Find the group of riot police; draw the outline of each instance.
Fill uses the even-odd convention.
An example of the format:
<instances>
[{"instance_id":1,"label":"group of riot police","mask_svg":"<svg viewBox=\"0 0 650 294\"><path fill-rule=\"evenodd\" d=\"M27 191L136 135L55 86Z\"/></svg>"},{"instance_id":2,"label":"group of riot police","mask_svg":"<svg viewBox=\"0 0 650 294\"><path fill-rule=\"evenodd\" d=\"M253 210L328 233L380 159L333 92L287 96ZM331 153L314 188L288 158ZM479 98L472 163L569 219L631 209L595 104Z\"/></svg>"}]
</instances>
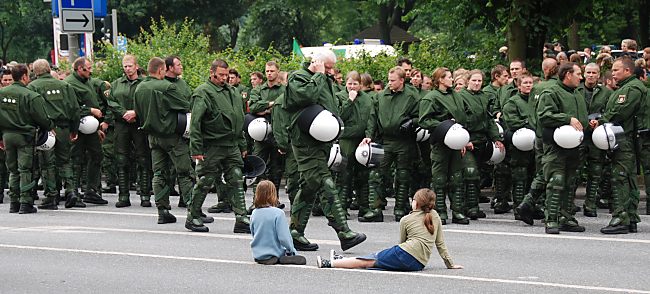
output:
<instances>
[{"instance_id":1,"label":"group of riot police","mask_svg":"<svg viewBox=\"0 0 650 294\"><path fill-rule=\"evenodd\" d=\"M497 215L514 210L514 218L530 225L542 218L548 234L585 231L574 216L581 209L586 217L597 217L597 208L610 208L611 222L600 231L605 234L637 232L640 191L637 185L637 172L650 170L648 155L649 103L645 69L641 74L633 59L625 56L615 60L607 76L596 63L578 64L547 58L542 63L543 80L530 74L522 60L511 61L509 68L499 65L492 69L488 86L483 71L439 68L426 76L407 59L401 59L389 70L385 89L367 74L351 71L344 77L335 68L336 56L330 51L315 54L302 68L286 74L275 61L266 62L264 73L251 73L252 89L241 85L239 73L223 60L213 60L207 80L193 91L182 77L181 57L151 58L143 71L134 55L125 55L122 60L124 75L111 83L92 77L93 62L83 57L72 62L72 73L62 81L53 77L47 60L35 60L30 69L22 63L3 70L2 77L10 76L13 82L0 89L0 129L4 159L8 173L10 213L35 213L36 187L42 184L44 197L38 209L57 209L61 200L67 208L108 204L102 195L100 166L108 157L114 160L118 209L131 206L130 191L136 182L141 206L150 207L153 193L159 224L176 222L169 199L178 184L179 207L187 207L186 229L197 232L208 232L206 224L215 220L201 211L208 192L215 191L220 199L208 212L235 212L234 233L250 233L244 190L261 179L270 179L279 190L283 176L291 207L291 233L297 250L318 250L304 235L310 215L324 215L337 234L344 251L364 241L366 236L348 228L349 210L358 210L359 222L382 222L388 197L394 197L394 219L398 221L411 210L409 199L418 188L430 188L437 193L436 209L445 225L448 220L447 197L450 203L451 223L464 224L487 216L478 203L491 201L480 194L483 187L495 187L491 207ZM575 206L576 189L585 181L586 191L583 207ZM102 144L112 143L111 154L102 154Z\"/></svg>"}]
</instances>

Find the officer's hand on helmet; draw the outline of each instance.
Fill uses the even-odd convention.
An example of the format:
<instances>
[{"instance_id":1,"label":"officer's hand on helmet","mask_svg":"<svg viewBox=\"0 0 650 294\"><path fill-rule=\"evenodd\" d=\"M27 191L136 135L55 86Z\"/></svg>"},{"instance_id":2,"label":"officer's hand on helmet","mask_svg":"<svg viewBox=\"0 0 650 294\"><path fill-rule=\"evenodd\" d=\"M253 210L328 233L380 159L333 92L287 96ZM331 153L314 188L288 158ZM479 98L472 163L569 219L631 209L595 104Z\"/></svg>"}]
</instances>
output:
<instances>
[{"instance_id":1,"label":"officer's hand on helmet","mask_svg":"<svg viewBox=\"0 0 650 294\"><path fill-rule=\"evenodd\" d=\"M599 125L599 121L597 120L590 120L589 124L592 129L594 129L598 127Z\"/></svg>"},{"instance_id":2,"label":"officer's hand on helmet","mask_svg":"<svg viewBox=\"0 0 650 294\"><path fill-rule=\"evenodd\" d=\"M90 111L93 116L97 118L102 118L103 116L103 114L100 109L95 108L91 108Z\"/></svg>"},{"instance_id":3,"label":"officer's hand on helmet","mask_svg":"<svg viewBox=\"0 0 650 294\"><path fill-rule=\"evenodd\" d=\"M576 130L581 131L583 130L583 127L579 120L575 119L577 118L572 117L570 123L570 125L576 129Z\"/></svg>"},{"instance_id":4,"label":"officer's hand on helmet","mask_svg":"<svg viewBox=\"0 0 650 294\"><path fill-rule=\"evenodd\" d=\"M245 150L241 152L241 154L242 158L246 158L246 157L248 153L249 152Z\"/></svg>"},{"instance_id":5,"label":"officer's hand on helmet","mask_svg":"<svg viewBox=\"0 0 650 294\"><path fill-rule=\"evenodd\" d=\"M505 148L504 144L500 141L496 141L495 144L500 151L502 152L506 149Z\"/></svg>"},{"instance_id":6,"label":"officer's hand on helmet","mask_svg":"<svg viewBox=\"0 0 650 294\"><path fill-rule=\"evenodd\" d=\"M201 161L205 160L205 156L203 155L192 155L191 158L195 161Z\"/></svg>"},{"instance_id":7,"label":"officer's hand on helmet","mask_svg":"<svg viewBox=\"0 0 650 294\"><path fill-rule=\"evenodd\" d=\"M370 144L372 140L370 139L372 138L365 138L360 142L359 146L364 145Z\"/></svg>"},{"instance_id":8,"label":"officer's hand on helmet","mask_svg":"<svg viewBox=\"0 0 650 294\"><path fill-rule=\"evenodd\" d=\"M105 122L102 122L100 125L100 130L105 133L107 130L109 126L109 124Z\"/></svg>"},{"instance_id":9,"label":"officer's hand on helmet","mask_svg":"<svg viewBox=\"0 0 650 294\"><path fill-rule=\"evenodd\" d=\"M106 136L104 132L105 131L99 130L98 129L97 133L99 137L101 143L102 142L103 142Z\"/></svg>"},{"instance_id":10,"label":"officer's hand on helmet","mask_svg":"<svg viewBox=\"0 0 650 294\"><path fill-rule=\"evenodd\" d=\"M349 99L352 101L354 101L358 95L358 92L354 90L350 90L352 91L349 91Z\"/></svg>"},{"instance_id":11,"label":"officer's hand on helmet","mask_svg":"<svg viewBox=\"0 0 650 294\"><path fill-rule=\"evenodd\" d=\"M76 133L70 133L69 136L71 142L75 142L78 138L78 133L74 132Z\"/></svg>"},{"instance_id":12,"label":"officer's hand on helmet","mask_svg":"<svg viewBox=\"0 0 650 294\"><path fill-rule=\"evenodd\" d=\"M462 157L464 157L467 151L467 147L466 146L464 147L460 150L461 156Z\"/></svg>"}]
</instances>

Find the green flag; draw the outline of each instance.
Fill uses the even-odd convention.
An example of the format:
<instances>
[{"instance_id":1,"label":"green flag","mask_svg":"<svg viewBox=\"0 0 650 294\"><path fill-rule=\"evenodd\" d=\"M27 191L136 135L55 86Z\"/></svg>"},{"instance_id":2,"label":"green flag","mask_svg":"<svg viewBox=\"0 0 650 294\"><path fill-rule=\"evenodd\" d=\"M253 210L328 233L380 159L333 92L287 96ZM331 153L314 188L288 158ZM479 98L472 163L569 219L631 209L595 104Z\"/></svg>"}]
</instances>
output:
<instances>
[{"instance_id":1,"label":"green flag","mask_svg":"<svg viewBox=\"0 0 650 294\"><path fill-rule=\"evenodd\" d=\"M299 44L295 37L294 39L293 37L293 50L292 50L294 55L297 56L305 58L302 52Z\"/></svg>"}]
</instances>

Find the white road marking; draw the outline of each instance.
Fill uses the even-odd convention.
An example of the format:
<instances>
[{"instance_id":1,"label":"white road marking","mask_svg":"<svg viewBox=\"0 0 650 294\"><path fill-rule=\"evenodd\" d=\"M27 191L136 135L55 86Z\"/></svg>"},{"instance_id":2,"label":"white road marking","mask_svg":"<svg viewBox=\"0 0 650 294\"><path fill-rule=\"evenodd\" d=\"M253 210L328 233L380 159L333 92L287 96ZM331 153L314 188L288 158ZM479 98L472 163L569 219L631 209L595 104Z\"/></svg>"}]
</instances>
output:
<instances>
[{"instance_id":1,"label":"white road marking","mask_svg":"<svg viewBox=\"0 0 650 294\"><path fill-rule=\"evenodd\" d=\"M638 243L650 244L650 240L640 239L625 239L613 237L598 237L586 236L564 235L537 234L529 233L502 232L500 231L488 231L466 230L448 229L444 229L445 234L446 233L478 234L487 235L510 236L539 238L565 239L576 240L602 241L609 242Z\"/></svg>"},{"instance_id":2,"label":"white road marking","mask_svg":"<svg viewBox=\"0 0 650 294\"><path fill-rule=\"evenodd\" d=\"M411 276L420 277L446 279L492 283L513 284L559 288L583 290L631 293L643 293L650 294L650 291L633 289L592 286L544 282L513 280L452 275L432 274L424 272L396 272L382 271L362 270L340 269L329 269L329 270L349 272L353 271L366 274ZM257 266L255 262L245 261L207 258L174 256L138 253L111 251L104 251L66 248L46 247L4 244L0 244L0 248L48 251L91 254L106 255L152 258L175 260L192 261L229 264L252 265ZM312 266L284 266L313 270L323 270Z\"/></svg>"}]
</instances>

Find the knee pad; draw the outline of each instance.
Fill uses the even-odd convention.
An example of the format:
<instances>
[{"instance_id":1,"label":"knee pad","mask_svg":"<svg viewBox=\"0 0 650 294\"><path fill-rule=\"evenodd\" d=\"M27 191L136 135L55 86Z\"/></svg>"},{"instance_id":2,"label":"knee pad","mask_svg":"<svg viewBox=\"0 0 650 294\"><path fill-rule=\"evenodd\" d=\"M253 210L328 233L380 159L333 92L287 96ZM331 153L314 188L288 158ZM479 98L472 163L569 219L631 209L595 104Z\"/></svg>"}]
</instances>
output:
<instances>
[{"instance_id":1,"label":"knee pad","mask_svg":"<svg viewBox=\"0 0 650 294\"><path fill-rule=\"evenodd\" d=\"M408 169L400 169L396 171L396 176L398 181L403 182L408 182L409 178L410 180L411 175Z\"/></svg>"},{"instance_id":2,"label":"knee pad","mask_svg":"<svg viewBox=\"0 0 650 294\"><path fill-rule=\"evenodd\" d=\"M528 177L528 171L527 167L513 167L512 170L513 181L526 181Z\"/></svg>"},{"instance_id":3,"label":"knee pad","mask_svg":"<svg viewBox=\"0 0 650 294\"><path fill-rule=\"evenodd\" d=\"M551 176L548 182L548 186L549 185L553 188L551 189L560 190L564 190L565 182L565 176L561 174L557 174L557 173Z\"/></svg>"},{"instance_id":4,"label":"knee pad","mask_svg":"<svg viewBox=\"0 0 650 294\"><path fill-rule=\"evenodd\" d=\"M463 180L463 175L462 171L458 171L456 172L455 172L451 175L450 180L451 183L461 183Z\"/></svg>"},{"instance_id":5,"label":"knee pad","mask_svg":"<svg viewBox=\"0 0 650 294\"><path fill-rule=\"evenodd\" d=\"M478 180L480 179L480 175L479 170L475 167L471 166L473 167L466 167L464 171L464 176L465 180Z\"/></svg>"}]
</instances>

